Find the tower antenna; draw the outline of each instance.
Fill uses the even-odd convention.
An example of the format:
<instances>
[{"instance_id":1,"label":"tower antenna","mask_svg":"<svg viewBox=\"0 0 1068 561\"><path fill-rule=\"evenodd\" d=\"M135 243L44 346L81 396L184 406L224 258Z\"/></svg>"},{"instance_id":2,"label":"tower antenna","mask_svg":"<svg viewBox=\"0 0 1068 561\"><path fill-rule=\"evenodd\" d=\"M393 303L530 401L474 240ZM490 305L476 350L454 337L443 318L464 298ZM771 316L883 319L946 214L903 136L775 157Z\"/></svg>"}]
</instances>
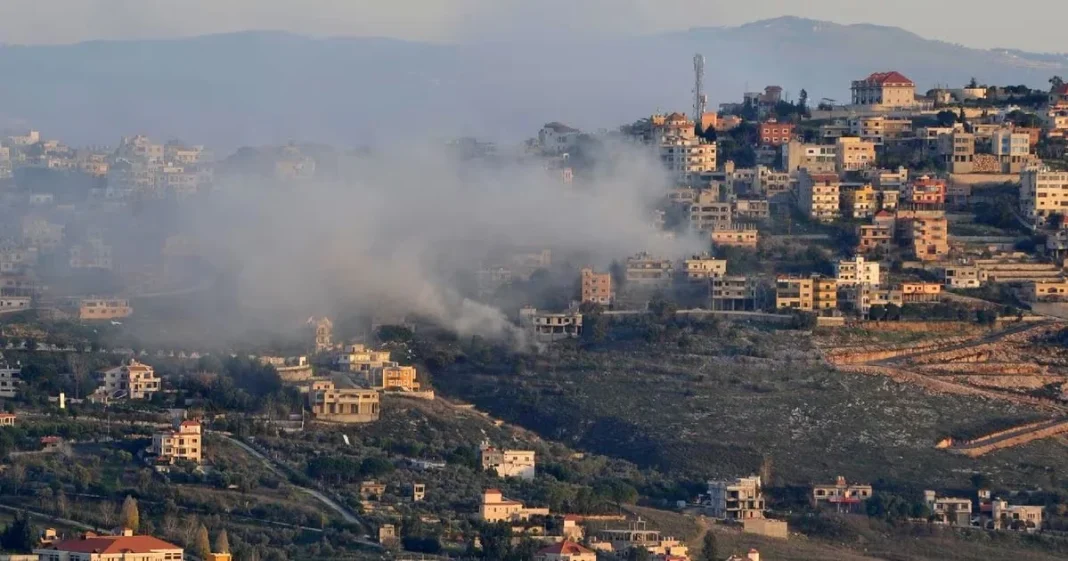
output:
<instances>
[{"instance_id":1,"label":"tower antenna","mask_svg":"<svg viewBox=\"0 0 1068 561\"><path fill-rule=\"evenodd\" d=\"M695 54L693 60L694 66L695 80L693 93L694 93L693 119L696 127L700 129L702 117L705 112L707 101L707 97L705 93L703 84L705 60L703 55L699 54Z\"/></svg>"}]
</instances>

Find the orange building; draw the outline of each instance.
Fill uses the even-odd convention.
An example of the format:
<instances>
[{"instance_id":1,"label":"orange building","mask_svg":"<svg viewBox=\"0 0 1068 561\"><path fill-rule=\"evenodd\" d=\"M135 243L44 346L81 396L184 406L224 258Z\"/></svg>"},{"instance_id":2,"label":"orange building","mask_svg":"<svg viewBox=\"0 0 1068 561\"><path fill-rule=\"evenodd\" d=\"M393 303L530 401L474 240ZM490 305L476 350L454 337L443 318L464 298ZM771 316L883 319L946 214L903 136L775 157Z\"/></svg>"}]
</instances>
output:
<instances>
[{"instance_id":1,"label":"orange building","mask_svg":"<svg viewBox=\"0 0 1068 561\"><path fill-rule=\"evenodd\" d=\"M612 303L613 298L611 273L596 273L592 268L584 268L581 272L581 299L583 303L590 302L607 306Z\"/></svg>"},{"instance_id":2,"label":"orange building","mask_svg":"<svg viewBox=\"0 0 1068 561\"><path fill-rule=\"evenodd\" d=\"M909 183L906 188L904 202L914 204L931 204L940 205L945 204L946 194L946 184L944 180L937 179L924 176Z\"/></svg>"},{"instance_id":3,"label":"orange building","mask_svg":"<svg viewBox=\"0 0 1068 561\"><path fill-rule=\"evenodd\" d=\"M760 124L759 137L759 141L761 145L770 146L781 146L787 143L794 137L796 124L790 123L781 123L773 119Z\"/></svg>"}]
</instances>

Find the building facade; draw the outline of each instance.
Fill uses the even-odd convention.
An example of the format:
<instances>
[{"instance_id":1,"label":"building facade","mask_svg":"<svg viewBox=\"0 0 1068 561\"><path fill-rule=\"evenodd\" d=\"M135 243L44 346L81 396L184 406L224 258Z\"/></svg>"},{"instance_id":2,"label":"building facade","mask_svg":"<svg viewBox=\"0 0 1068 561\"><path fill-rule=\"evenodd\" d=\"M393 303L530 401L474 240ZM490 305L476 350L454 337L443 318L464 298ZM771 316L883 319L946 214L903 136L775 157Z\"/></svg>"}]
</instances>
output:
<instances>
[{"instance_id":1,"label":"building facade","mask_svg":"<svg viewBox=\"0 0 1068 561\"><path fill-rule=\"evenodd\" d=\"M863 502L871 498L873 491L872 486L867 484L848 484L844 476L838 476L834 484L818 484L813 486L811 501L813 508L818 508L826 506L834 509L839 512L859 513L863 511Z\"/></svg>"},{"instance_id":2,"label":"building facade","mask_svg":"<svg viewBox=\"0 0 1068 561\"><path fill-rule=\"evenodd\" d=\"M536 465L535 452L531 450L505 450L494 447L485 441L480 447L480 462L483 470L493 470L500 477L516 477L521 479L530 480L534 479Z\"/></svg>"},{"instance_id":3,"label":"building facade","mask_svg":"<svg viewBox=\"0 0 1068 561\"><path fill-rule=\"evenodd\" d=\"M105 399L120 397L136 400L150 399L157 392L161 390L161 380L156 376L153 368L134 359L130 359L127 363L102 372L102 385L97 391Z\"/></svg>"},{"instance_id":4,"label":"building facade","mask_svg":"<svg viewBox=\"0 0 1068 561\"><path fill-rule=\"evenodd\" d=\"M1063 216L1068 213L1068 172L1043 170L1029 170L1021 173L1020 203L1020 209L1026 217L1040 224L1046 223L1052 216L1057 215Z\"/></svg>"},{"instance_id":5,"label":"building facade","mask_svg":"<svg viewBox=\"0 0 1068 561\"><path fill-rule=\"evenodd\" d=\"M75 539L56 541L45 547L35 549L34 553L43 561L181 561L184 556L183 548L151 536L143 536L133 535L132 531L125 531L120 535L103 536L88 532Z\"/></svg>"},{"instance_id":6,"label":"building facade","mask_svg":"<svg viewBox=\"0 0 1068 561\"><path fill-rule=\"evenodd\" d=\"M380 395L378 391L358 388L337 389L331 381L318 381L313 383L307 397L308 406L315 420L348 423L361 423L378 421L380 413Z\"/></svg>"},{"instance_id":7,"label":"building facade","mask_svg":"<svg viewBox=\"0 0 1068 561\"><path fill-rule=\"evenodd\" d=\"M851 86L852 100L852 105L867 106L878 110L901 109L917 107L915 92L916 87L914 82L898 72L894 71L886 72L874 73L863 79L853 81Z\"/></svg>"},{"instance_id":8,"label":"building facade","mask_svg":"<svg viewBox=\"0 0 1068 561\"><path fill-rule=\"evenodd\" d=\"M708 482L708 496L711 516L722 519L739 521L752 518L763 518L765 506L760 477L755 475L749 477Z\"/></svg>"},{"instance_id":9,"label":"building facade","mask_svg":"<svg viewBox=\"0 0 1068 561\"><path fill-rule=\"evenodd\" d=\"M178 460L183 460L201 464L203 451L202 444L201 425L199 421L193 420L181 421L175 429L154 433L150 453L154 455L161 461L171 464Z\"/></svg>"},{"instance_id":10,"label":"building facade","mask_svg":"<svg viewBox=\"0 0 1068 561\"><path fill-rule=\"evenodd\" d=\"M580 274L581 288L581 301L584 303L594 303L606 306L611 305L614 294L612 288L612 279L610 273L598 273L590 268L583 268Z\"/></svg>"},{"instance_id":11,"label":"building facade","mask_svg":"<svg viewBox=\"0 0 1068 561\"><path fill-rule=\"evenodd\" d=\"M829 222L838 218L840 213L840 180L838 174L812 173L804 170L799 174L798 197L799 209L808 217L823 222Z\"/></svg>"}]
</instances>

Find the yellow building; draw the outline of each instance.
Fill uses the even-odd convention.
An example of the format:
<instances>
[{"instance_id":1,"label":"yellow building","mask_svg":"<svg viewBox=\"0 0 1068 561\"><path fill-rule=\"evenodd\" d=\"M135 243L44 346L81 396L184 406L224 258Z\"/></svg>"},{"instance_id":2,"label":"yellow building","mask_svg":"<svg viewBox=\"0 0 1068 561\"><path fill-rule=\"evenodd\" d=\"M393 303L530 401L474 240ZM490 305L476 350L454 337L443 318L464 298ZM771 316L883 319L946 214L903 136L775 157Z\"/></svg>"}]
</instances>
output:
<instances>
[{"instance_id":1,"label":"yellow building","mask_svg":"<svg viewBox=\"0 0 1068 561\"><path fill-rule=\"evenodd\" d=\"M370 381L373 389L392 391L401 391L410 392L419 390L420 385L417 381L417 372L415 367L411 366L401 366L394 362L375 369L371 371Z\"/></svg>"},{"instance_id":2,"label":"yellow building","mask_svg":"<svg viewBox=\"0 0 1068 561\"><path fill-rule=\"evenodd\" d=\"M566 540L550 545L537 551L534 557L535 561L597 561L596 552L569 540Z\"/></svg>"},{"instance_id":3,"label":"yellow building","mask_svg":"<svg viewBox=\"0 0 1068 561\"><path fill-rule=\"evenodd\" d=\"M614 296L612 288L612 279L610 273L596 273L592 268L583 268L580 274L581 284L581 301L584 303L594 303L606 306L611 304Z\"/></svg>"},{"instance_id":4,"label":"yellow building","mask_svg":"<svg viewBox=\"0 0 1068 561\"><path fill-rule=\"evenodd\" d=\"M684 261L686 279L691 282L701 282L713 278L724 276L727 270L727 261L724 259L715 259L707 255L696 255L691 258Z\"/></svg>"},{"instance_id":5,"label":"yellow building","mask_svg":"<svg viewBox=\"0 0 1068 561\"><path fill-rule=\"evenodd\" d=\"M340 369L355 372L368 372L376 368L381 368L390 362L390 352L385 350L376 350L370 349L362 344L351 344L336 358L336 363Z\"/></svg>"},{"instance_id":6,"label":"yellow building","mask_svg":"<svg viewBox=\"0 0 1068 561\"><path fill-rule=\"evenodd\" d=\"M657 148L659 157L662 163L674 176L677 181L685 182L701 174L715 171L717 166L717 146L715 142L710 142L696 135L694 123L681 113L674 113L667 115L654 115L651 119L653 134L653 143Z\"/></svg>"},{"instance_id":7,"label":"yellow building","mask_svg":"<svg viewBox=\"0 0 1068 561\"><path fill-rule=\"evenodd\" d=\"M798 192L798 207L807 216L813 219L825 222L833 221L839 217L840 211L840 180L838 174L810 173L806 170L801 170L799 175Z\"/></svg>"},{"instance_id":8,"label":"yellow building","mask_svg":"<svg viewBox=\"0 0 1068 561\"><path fill-rule=\"evenodd\" d=\"M895 71L874 73L863 79L853 81L851 85L852 105L867 106L877 110L886 110L908 108L912 108L918 105L915 98L915 83L900 73Z\"/></svg>"},{"instance_id":9,"label":"yellow building","mask_svg":"<svg viewBox=\"0 0 1068 561\"><path fill-rule=\"evenodd\" d=\"M201 425L199 421L194 420L183 421L173 430L154 433L150 453L167 463L172 463L176 460L185 460L200 464L202 459Z\"/></svg>"},{"instance_id":10,"label":"yellow building","mask_svg":"<svg viewBox=\"0 0 1068 561\"><path fill-rule=\"evenodd\" d=\"M823 277L818 275L813 275L809 277L794 277L782 276L777 279L776 286L776 307L780 309L824 312L837 309L837 279Z\"/></svg>"},{"instance_id":11,"label":"yellow building","mask_svg":"<svg viewBox=\"0 0 1068 561\"><path fill-rule=\"evenodd\" d=\"M855 137L841 137L836 140L836 168L839 173L850 171L858 171L874 167L876 162L875 144Z\"/></svg>"},{"instance_id":12,"label":"yellow building","mask_svg":"<svg viewBox=\"0 0 1068 561\"><path fill-rule=\"evenodd\" d=\"M1062 171L1024 171L1021 175L1020 202L1020 209L1027 218L1042 223L1054 215L1063 215L1068 214L1068 172Z\"/></svg>"},{"instance_id":13,"label":"yellow building","mask_svg":"<svg viewBox=\"0 0 1068 561\"><path fill-rule=\"evenodd\" d=\"M77 315L78 319L85 320L109 320L125 318L132 315L133 309L128 300L117 298L83 298L70 301L70 306Z\"/></svg>"},{"instance_id":14,"label":"yellow building","mask_svg":"<svg viewBox=\"0 0 1068 561\"><path fill-rule=\"evenodd\" d=\"M938 283L922 282L906 282L901 284L900 288L904 302L932 302L936 301L940 298L942 291L942 285Z\"/></svg>"},{"instance_id":15,"label":"yellow building","mask_svg":"<svg viewBox=\"0 0 1068 561\"><path fill-rule=\"evenodd\" d=\"M161 389L161 380L156 376L152 367L139 362L131 358L127 363L102 372L103 383L96 391L92 399L105 401L116 398L125 398L137 400L149 399Z\"/></svg>"},{"instance_id":16,"label":"yellow building","mask_svg":"<svg viewBox=\"0 0 1068 561\"><path fill-rule=\"evenodd\" d=\"M841 199L840 204L840 211L843 217L858 219L870 217L877 211L876 191L869 183L859 188L844 190L840 192Z\"/></svg>"},{"instance_id":17,"label":"yellow building","mask_svg":"<svg viewBox=\"0 0 1068 561\"><path fill-rule=\"evenodd\" d=\"M710 231L730 226L732 222L732 203L719 201L718 189L709 189L700 191L688 208L691 227L695 230L702 231Z\"/></svg>"},{"instance_id":18,"label":"yellow building","mask_svg":"<svg viewBox=\"0 0 1068 561\"><path fill-rule=\"evenodd\" d=\"M759 231L755 228L735 225L729 228L713 230L710 235L712 244L719 246L741 247L754 249L758 246L759 240Z\"/></svg>"},{"instance_id":19,"label":"yellow building","mask_svg":"<svg viewBox=\"0 0 1068 561\"><path fill-rule=\"evenodd\" d=\"M1068 299L1068 280L1057 278L1059 279L1040 280L1025 282L1021 291L1021 296L1025 301L1032 302L1048 301L1052 300L1057 301L1062 301Z\"/></svg>"},{"instance_id":20,"label":"yellow building","mask_svg":"<svg viewBox=\"0 0 1068 561\"><path fill-rule=\"evenodd\" d=\"M349 423L359 423L370 422L378 420L380 412L380 396L378 391L356 388L337 389L331 381L318 381L313 384L307 396L309 409L316 420Z\"/></svg>"},{"instance_id":21,"label":"yellow building","mask_svg":"<svg viewBox=\"0 0 1068 561\"><path fill-rule=\"evenodd\" d=\"M835 508L838 512L860 512L862 508L862 503L872 497L873 489L871 485L865 484L847 484L845 477L839 475L834 484L818 484L813 486L811 501L813 508L818 508L825 505Z\"/></svg>"},{"instance_id":22,"label":"yellow building","mask_svg":"<svg viewBox=\"0 0 1068 561\"><path fill-rule=\"evenodd\" d=\"M948 231L948 222L944 215L936 216L917 215L907 218L903 218L900 210L897 222L899 234L916 258L922 261L934 261L939 260L948 255L950 249Z\"/></svg>"},{"instance_id":23,"label":"yellow building","mask_svg":"<svg viewBox=\"0 0 1068 561\"><path fill-rule=\"evenodd\" d=\"M491 523L505 521L526 521L532 516L548 516L550 513L548 508L528 508L521 502L505 498L499 489L488 489L483 492L482 500L479 511L479 519Z\"/></svg>"}]
</instances>

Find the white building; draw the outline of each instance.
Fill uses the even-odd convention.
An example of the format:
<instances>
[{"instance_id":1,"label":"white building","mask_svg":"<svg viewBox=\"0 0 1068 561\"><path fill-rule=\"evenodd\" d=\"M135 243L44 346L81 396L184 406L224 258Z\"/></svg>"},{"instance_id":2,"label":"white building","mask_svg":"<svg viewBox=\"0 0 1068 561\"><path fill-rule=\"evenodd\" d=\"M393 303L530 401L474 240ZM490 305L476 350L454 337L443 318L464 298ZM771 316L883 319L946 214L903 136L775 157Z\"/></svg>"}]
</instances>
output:
<instances>
[{"instance_id":1,"label":"white building","mask_svg":"<svg viewBox=\"0 0 1068 561\"><path fill-rule=\"evenodd\" d=\"M535 475L535 452L531 450L504 450L491 446L487 441L480 446L480 458L482 470L493 470L501 477L516 477L532 481Z\"/></svg>"},{"instance_id":2,"label":"white building","mask_svg":"<svg viewBox=\"0 0 1068 561\"><path fill-rule=\"evenodd\" d=\"M708 481L708 503L713 517L730 520L743 520L764 517L765 502L762 493L762 485L761 478L756 475L732 480Z\"/></svg>"},{"instance_id":3,"label":"white building","mask_svg":"<svg viewBox=\"0 0 1068 561\"><path fill-rule=\"evenodd\" d=\"M1008 129L1000 129L995 131L992 137L992 150L994 155L999 156L1011 156L1024 157L1030 154L1030 135L1025 133L1015 133Z\"/></svg>"},{"instance_id":4,"label":"white building","mask_svg":"<svg viewBox=\"0 0 1068 561\"><path fill-rule=\"evenodd\" d=\"M836 263L834 267L836 279L839 286L848 286L865 285L877 288L880 284L880 266L878 262L868 261L863 256L857 255L853 259L843 260Z\"/></svg>"},{"instance_id":5,"label":"white building","mask_svg":"<svg viewBox=\"0 0 1068 561\"><path fill-rule=\"evenodd\" d=\"M571 152L577 145L578 141L582 134L580 130L568 126L558 122L552 122L543 126L538 135L538 142L542 152L545 154L561 154Z\"/></svg>"},{"instance_id":6,"label":"white building","mask_svg":"<svg viewBox=\"0 0 1068 561\"><path fill-rule=\"evenodd\" d=\"M10 368L5 364L0 363L0 398L10 399L16 397L17 393L17 387L20 382L19 377L21 368Z\"/></svg>"}]
</instances>

